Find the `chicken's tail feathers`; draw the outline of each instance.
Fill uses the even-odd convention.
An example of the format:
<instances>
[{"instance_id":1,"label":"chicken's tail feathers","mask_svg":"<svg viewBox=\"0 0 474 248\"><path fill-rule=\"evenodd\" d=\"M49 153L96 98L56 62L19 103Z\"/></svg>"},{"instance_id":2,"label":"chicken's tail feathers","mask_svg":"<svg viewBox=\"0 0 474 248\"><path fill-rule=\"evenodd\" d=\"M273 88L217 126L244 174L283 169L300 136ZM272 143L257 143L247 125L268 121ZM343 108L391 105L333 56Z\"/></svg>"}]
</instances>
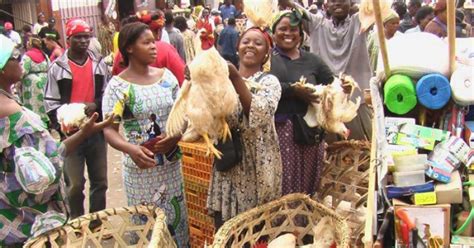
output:
<instances>
[{"instance_id":1,"label":"chicken's tail feathers","mask_svg":"<svg viewBox=\"0 0 474 248\"><path fill-rule=\"evenodd\" d=\"M175 102L168 117L166 128L167 135L172 136L176 136L182 134L184 130L183 129L186 123L186 102L185 100L188 94L191 87L191 82L186 80L183 83L182 87L176 101Z\"/></svg>"}]
</instances>

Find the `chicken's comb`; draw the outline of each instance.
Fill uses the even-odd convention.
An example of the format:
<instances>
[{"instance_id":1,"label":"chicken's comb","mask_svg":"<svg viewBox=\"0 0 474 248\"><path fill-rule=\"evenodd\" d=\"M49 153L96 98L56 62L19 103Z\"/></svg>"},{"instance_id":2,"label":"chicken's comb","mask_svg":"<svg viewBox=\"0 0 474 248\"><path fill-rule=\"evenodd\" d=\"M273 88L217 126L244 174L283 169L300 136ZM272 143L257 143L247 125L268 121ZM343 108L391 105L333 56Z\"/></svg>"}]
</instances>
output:
<instances>
[{"instance_id":1,"label":"chicken's comb","mask_svg":"<svg viewBox=\"0 0 474 248\"><path fill-rule=\"evenodd\" d=\"M268 247L268 243L265 241L259 241L251 248L266 248Z\"/></svg>"}]
</instances>

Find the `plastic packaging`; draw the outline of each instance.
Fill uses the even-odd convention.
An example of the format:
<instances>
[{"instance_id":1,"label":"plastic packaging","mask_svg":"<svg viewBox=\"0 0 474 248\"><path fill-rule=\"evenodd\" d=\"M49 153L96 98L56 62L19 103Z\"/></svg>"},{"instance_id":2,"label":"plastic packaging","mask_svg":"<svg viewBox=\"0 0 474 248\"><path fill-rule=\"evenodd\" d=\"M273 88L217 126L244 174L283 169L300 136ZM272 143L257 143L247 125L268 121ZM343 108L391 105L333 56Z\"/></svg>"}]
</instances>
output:
<instances>
[{"instance_id":1,"label":"plastic packaging","mask_svg":"<svg viewBox=\"0 0 474 248\"><path fill-rule=\"evenodd\" d=\"M418 171L398 172L394 172L393 174L395 186L402 187L420 185L425 183L425 171L423 170L419 170Z\"/></svg>"},{"instance_id":2,"label":"plastic packaging","mask_svg":"<svg viewBox=\"0 0 474 248\"><path fill-rule=\"evenodd\" d=\"M426 154L414 154L416 155L399 156L395 156L393 157L395 165L395 171L402 172L424 170L427 168L428 158Z\"/></svg>"}]
</instances>

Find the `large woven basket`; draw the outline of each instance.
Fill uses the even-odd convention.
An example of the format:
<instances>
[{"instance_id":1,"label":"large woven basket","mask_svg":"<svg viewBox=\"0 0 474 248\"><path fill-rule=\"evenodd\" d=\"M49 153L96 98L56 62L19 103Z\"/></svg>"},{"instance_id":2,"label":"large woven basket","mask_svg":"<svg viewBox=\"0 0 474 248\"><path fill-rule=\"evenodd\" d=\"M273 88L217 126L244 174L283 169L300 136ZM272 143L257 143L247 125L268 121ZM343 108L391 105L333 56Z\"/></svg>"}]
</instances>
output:
<instances>
[{"instance_id":1,"label":"large woven basket","mask_svg":"<svg viewBox=\"0 0 474 248\"><path fill-rule=\"evenodd\" d=\"M239 215L226 222L218 231L215 236L211 248L238 247L253 247L258 241L265 241L269 242L284 233L293 233L297 234L297 241L298 245L302 245L312 243L313 239L312 229L323 217L328 216L334 220L337 228L336 232L338 247L344 248L349 247L350 237L350 230L348 224L344 219L329 208L313 200L309 196L302 194L290 194L272 202L266 204L250 210Z\"/></svg>"},{"instance_id":2,"label":"large woven basket","mask_svg":"<svg viewBox=\"0 0 474 248\"><path fill-rule=\"evenodd\" d=\"M329 206L346 219L351 229L352 237L351 243L353 247L362 246L361 239L363 235L365 220L364 216L361 217L361 207L366 206L369 180L370 156L370 142L366 141L360 141L351 140L336 142L328 146L325 167L321 175L320 190L316 197L321 203L325 198L331 201L324 201L325 205Z\"/></svg>"},{"instance_id":3,"label":"large woven basket","mask_svg":"<svg viewBox=\"0 0 474 248\"><path fill-rule=\"evenodd\" d=\"M65 247L69 248L84 247L95 247L99 248L106 247L132 247L175 248L176 245L167 227L165 213L161 209L154 206L137 205L133 207L126 207L109 209L86 215L80 217L72 220L62 227L55 229L28 241L24 247L36 248L45 247ZM100 231L94 233L88 226L93 220L102 220L102 227ZM139 217L142 221L146 216L146 221L139 225L132 221L132 217L136 218ZM103 236L112 236L112 238L105 240ZM135 240L132 245L131 239Z\"/></svg>"}]
</instances>

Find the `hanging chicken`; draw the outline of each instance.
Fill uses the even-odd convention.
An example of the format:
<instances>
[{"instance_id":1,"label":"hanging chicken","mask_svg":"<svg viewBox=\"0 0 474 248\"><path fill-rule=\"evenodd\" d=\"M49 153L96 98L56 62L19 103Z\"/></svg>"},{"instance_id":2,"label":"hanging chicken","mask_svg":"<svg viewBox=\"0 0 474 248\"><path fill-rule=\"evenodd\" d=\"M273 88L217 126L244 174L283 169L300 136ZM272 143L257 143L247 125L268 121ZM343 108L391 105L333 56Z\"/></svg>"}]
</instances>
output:
<instances>
[{"instance_id":1,"label":"hanging chicken","mask_svg":"<svg viewBox=\"0 0 474 248\"><path fill-rule=\"evenodd\" d=\"M315 95L320 96L320 103L313 103L308 106L308 110L304 118L309 127L320 127L329 132L341 135L347 139L349 135L349 131L344 124L351 121L357 115L357 111L360 105L360 97L357 98L355 103L350 100L350 98L353 92L358 86L352 77L341 74L339 78L335 78L332 84L326 86L318 85L314 85L306 83L306 79L302 77L299 82L295 83L313 90ZM347 94L343 90L342 85L348 85L352 88L351 93Z\"/></svg>"},{"instance_id":2,"label":"hanging chicken","mask_svg":"<svg viewBox=\"0 0 474 248\"><path fill-rule=\"evenodd\" d=\"M172 109L168 119L166 129L168 135L173 136L183 134L182 140L188 142L193 142L202 138L206 144L208 149L208 153L212 152L217 158L221 158L221 154L214 146L217 140L231 138L229 126L226 121L226 117L233 114L237 111L239 101L238 96L229 77L229 72L227 62L221 57L216 49L213 47L198 54L188 66L190 74L190 80L185 80L178 97Z\"/></svg>"},{"instance_id":3,"label":"hanging chicken","mask_svg":"<svg viewBox=\"0 0 474 248\"><path fill-rule=\"evenodd\" d=\"M273 14L277 9L276 5L277 1L267 0L243 0L244 12L251 24L252 25L263 29L269 26L272 22Z\"/></svg>"},{"instance_id":4,"label":"hanging chicken","mask_svg":"<svg viewBox=\"0 0 474 248\"><path fill-rule=\"evenodd\" d=\"M360 33L361 32L362 33L368 30L375 22L375 14L374 9L373 0L364 0L360 2L359 11L359 19L361 23ZM387 0L381 0L379 1L381 16L382 16L382 20L390 14L391 9L391 5L389 1Z\"/></svg>"}]
</instances>

